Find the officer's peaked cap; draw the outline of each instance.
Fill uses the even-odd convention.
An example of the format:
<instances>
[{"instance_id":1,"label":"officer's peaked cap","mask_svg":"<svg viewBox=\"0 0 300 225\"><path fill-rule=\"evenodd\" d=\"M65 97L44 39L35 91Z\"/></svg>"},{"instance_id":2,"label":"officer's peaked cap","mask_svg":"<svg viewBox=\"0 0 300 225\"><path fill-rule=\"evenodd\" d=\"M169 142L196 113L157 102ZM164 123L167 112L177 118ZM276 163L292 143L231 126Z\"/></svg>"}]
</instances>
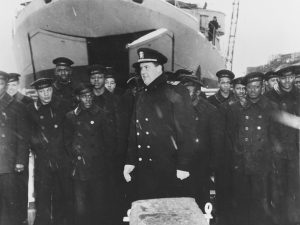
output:
<instances>
[{"instance_id":1,"label":"officer's peaked cap","mask_svg":"<svg viewBox=\"0 0 300 225\"><path fill-rule=\"evenodd\" d=\"M166 63L168 59L167 58L166 56L165 56L161 53L153 49L147 48L139 48L137 51L138 57L138 61L132 65L134 66L132 67L137 67L138 65L138 64L146 62L155 62L162 65Z\"/></svg>"}]
</instances>

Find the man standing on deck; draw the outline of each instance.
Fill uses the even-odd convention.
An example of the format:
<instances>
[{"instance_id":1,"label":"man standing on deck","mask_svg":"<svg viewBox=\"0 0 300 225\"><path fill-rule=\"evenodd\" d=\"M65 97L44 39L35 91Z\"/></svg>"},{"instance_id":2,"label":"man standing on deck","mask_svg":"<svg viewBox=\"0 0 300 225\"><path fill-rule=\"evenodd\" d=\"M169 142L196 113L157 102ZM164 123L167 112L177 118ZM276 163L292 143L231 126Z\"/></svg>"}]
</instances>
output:
<instances>
[{"instance_id":1,"label":"man standing on deck","mask_svg":"<svg viewBox=\"0 0 300 225\"><path fill-rule=\"evenodd\" d=\"M145 87L137 94L136 99L135 107L131 123L127 160L124 170L124 177L127 182L131 181L131 176L134 169L136 172L135 177L137 185L137 199L143 199L186 196L191 195L189 187L190 166L191 158L193 154L194 142L193 138L195 137L193 121L193 110L190 97L186 89L182 86L174 86L167 84L167 78L164 73L163 66L167 61L166 57L158 51L148 48L141 48L137 51L139 59L135 64L140 67L141 74Z\"/></svg>"},{"instance_id":2,"label":"man standing on deck","mask_svg":"<svg viewBox=\"0 0 300 225\"><path fill-rule=\"evenodd\" d=\"M215 45L215 40L217 33L217 31L220 27L219 23L218 23L216 15L215 17L214 15L213 20L210 21L208 25L209 30L208 31L208 40L213 42L213 45Z\"/></svg>"},{"instance_id":3,"label":"man standing on deck","mask_svg":"<svg viewBox=\"0 0 300 225\"><path fill-rule=\"evenodd\" d=\"M220 105L229 99L233 96L233 94L230 89L231 89L231 83L235 76L233 72L224 69L217 72L216 75L218 78L218 82L219 90L216 94L209 97L208 100L209 102L218 108Z\"/></svg>"}]
</instances>

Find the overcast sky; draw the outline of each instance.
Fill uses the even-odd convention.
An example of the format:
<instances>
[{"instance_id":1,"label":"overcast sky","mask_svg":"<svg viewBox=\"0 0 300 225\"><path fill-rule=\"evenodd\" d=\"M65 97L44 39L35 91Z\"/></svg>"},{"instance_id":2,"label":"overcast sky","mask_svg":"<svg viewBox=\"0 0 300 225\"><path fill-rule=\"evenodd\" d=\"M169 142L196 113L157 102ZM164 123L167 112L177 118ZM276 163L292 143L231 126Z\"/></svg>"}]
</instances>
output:
<instances>
[{"instance_id":1,"label":"overcast sky","mask_svg":"<svg viewBox=\"0 0 300 225\"><path fill-rule=\"evenodd\" d=\"M238 25L234 58L233 71L239 76L244 75L247 66L256 66L267 63L270 57L275 54L282 54L296 52L300 52L300 0L240 0L240 8ZM0 15L1 19L0 24L1 33L0 38L0 70L11 72L15 72L15 66L14 57L12 51L12 40L11 42L13 20L15 13L15 3L20 0L1 0ZM226 26L227 33L223 38L223 51L225 55L227 47L227 41L232 9L232 4L233 0L206 0L209 9L221 11L227 15L226 20ZM184 0L186 1L199 4L200 6L204 5L205 0Z\"/></svg>"},{"instance_id":2,"label":"overcast sky","mask_svg":"<svg viewBox=\"0 0 300 225\"><path fill-rule=\"evenodd\" d=\"M295 52L300 52L300 0L240 0L239 20L238 22L237 33L234 56L233 71L239 76L244 75L248 66L257 66L267 63L271 56L277 54L283 54ZM229 31L233 0L206 0L208 4L208 9L212 9L222 11L226 14L226 26L227 33L223 39L223 51L226 52L227 48L228 33ZM187 1L203 5L205 0L185 0Z\"/></svg>"}]
</instances>

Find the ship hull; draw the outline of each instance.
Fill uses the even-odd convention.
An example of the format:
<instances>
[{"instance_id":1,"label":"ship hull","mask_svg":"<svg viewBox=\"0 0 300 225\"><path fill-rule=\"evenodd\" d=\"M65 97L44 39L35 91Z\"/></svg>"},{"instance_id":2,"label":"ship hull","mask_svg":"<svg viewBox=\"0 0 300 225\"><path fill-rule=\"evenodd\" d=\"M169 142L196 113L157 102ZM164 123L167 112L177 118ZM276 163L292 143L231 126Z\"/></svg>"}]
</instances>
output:
<instances>
[{"instance_id":1,"label":"ship hull","mask_svg":"<svg viewBox=\"0 0 300 225\"><path fill-rule=\"evenodd\" d=\"M166 38L146 41L144 46L157 48L168 56L169 61L164 70L174 71L181 68L196 70L200 67L202 79L206 80L209 87L215 86L216 82L214 75L216 71L225 67L225 61L218 49L214 46L200 33L197 20L182 10L160 0L144 0L142 4L129 0L56 0L47 4L41 0L34 0L21 12L16 21L14 33L14 48L18 69L22 76L23 86L27 87L30 82L41 76L52 76L54 66L51 61L56 57L63 56L71 58L74 62L74 74L75 80L86 80L86 66L95 63L99 63L114 67L117 71L119 84L124 85L129 73L134 71L131 65L135 59L127 45L148 34L162 28L168 31L167 35L170 41Z\"/></svg>"}]
</instances>

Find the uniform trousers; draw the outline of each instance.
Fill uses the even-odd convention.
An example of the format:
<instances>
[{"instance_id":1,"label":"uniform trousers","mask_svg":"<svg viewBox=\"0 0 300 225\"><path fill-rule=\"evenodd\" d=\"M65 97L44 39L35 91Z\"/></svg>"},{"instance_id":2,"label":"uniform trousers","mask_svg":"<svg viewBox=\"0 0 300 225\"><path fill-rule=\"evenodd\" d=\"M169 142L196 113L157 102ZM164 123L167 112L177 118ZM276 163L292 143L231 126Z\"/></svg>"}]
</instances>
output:
<instances>
[{"instance_id":1,"label":"uniform trousers","mask_svg":"<svg viewBox=\"0 0 300 225\"><path fill-rule=\"evenodd\" d=\"M110 203L108 202L111 196L110 196L108 188L108 180L104 177L96 177L84 181L76 179L73 180L74 189L75 211L75 225L102 225L113 224L114 219L111 211Z\"/></svg>"},{"instance_id":2,"label":"uniform trousers","mask_svg":"<svg viewBox=\"0 0 300 225\"><path fill-rule=\"evenodd\" d=\"M218 167L215 172L215 179L216 199L216 211L218 224L226 225L230 224L229 221L229 214L231 213L229 209L230 204L231 200L231 195L230 197L231 189L230 185L231 179L231 175L227 166L221 165L223 166Z\"/></svg>"},{"instance_id":3,"label":"uniform trousers","mask_svg":"<svg viewBox=\"0 0 300 225\"><path fill-rule=\"evenodd\" d=\"M25 168L25 170L23 172L15 174L16 178L16 183L18 190L18 202L17 200L19 214L22 218L22 224L27 224L28 210L28 181L29 173L28 168Z\"/></svg>"},{"instance_id":4,"label":"uniform trousers","mask_svg":"<svg viewBox=\"0 0 300 225\"><path fill-rule=\"evenodd\" d=\"M243 172L238 171L234 171L232 179L233 179L232 188L232 201L231 208L232 206L230 224L235 225L265 225L272 224L270 215L268 215L266 207L267 191L267 186L268 174L246 174Z\"/></svg>"},{"instance_id":5,"label":"uniform trousers","mask_svg":"<svg viewBox=\"0 0 300 225\"><path fill-rule=\"evenodd\" d=\"M34 225L47 225L52 224L57 225L66 224L68 219L67 217L70 211L70 207L72 208L70 201L70 193L72 193L70 182L67 178L65 169L53 169L47 166L47 164L42 164L42 162L37 162L35 169L35 181L36 213L36 217Z\"/></svg>"},{"instance_id":6,"label":"uniform trousers","mask_svg":"<svg viewBox=\"0 0 300 225\"><path fill-rule=\"evenodd\" d=\"M274 216L277 217L277 224L292 224L300 221L300 197L299 190L300 186L299 179L299 164L297 159L290 160L278 157L274 159L274 169L272 175L272 202L274 206Z\"/></svg>"},{"instance_id":7,"label":"uniform trousers","mask_svg":"<svg viewBox=\"0 0 300 225\"><path fill-rule=\"evenodd\" d=\"M128 196L126 196L125 184L125 180L123 176L123 166L121 167L115 167L111 173L110 172L109 180L110 178L109 187L110 201L109 206L112 208L110 209L112 213L113 214L112 219L114 225L123 225L123 218L126 214L127 216L127 211L131 206L131 202L129 202Z\"/></svg>"},{"instance_id":8,"label":"uniform trousers","mask_svg":"<svg viewBox=\"0 0 300 225\"><path fill-rule=\"evenodd\" d=\"M204 212L205 203L210 202L210 170L208 167L204 168L200 160L196 160L198 161L198 163L196 162L194 163L191 171L191 179L192 183L193 195L200 209Z\"/></svg>"},{"instance_id":9,"label":"uniform trousers","mask_svg":"<svg viewBox=\"0 0 300 225\"><path fill-rule=\"evenodd\" d=\"M23 217L25 212L23 212L20 207L19 201L20 193L24 193L23 192L19 192L18 183L18 177L16 173L8 173L4 174L1 174L0 177L0 225L18 225L22 224Z\"/></svg>"}]
</instances>

